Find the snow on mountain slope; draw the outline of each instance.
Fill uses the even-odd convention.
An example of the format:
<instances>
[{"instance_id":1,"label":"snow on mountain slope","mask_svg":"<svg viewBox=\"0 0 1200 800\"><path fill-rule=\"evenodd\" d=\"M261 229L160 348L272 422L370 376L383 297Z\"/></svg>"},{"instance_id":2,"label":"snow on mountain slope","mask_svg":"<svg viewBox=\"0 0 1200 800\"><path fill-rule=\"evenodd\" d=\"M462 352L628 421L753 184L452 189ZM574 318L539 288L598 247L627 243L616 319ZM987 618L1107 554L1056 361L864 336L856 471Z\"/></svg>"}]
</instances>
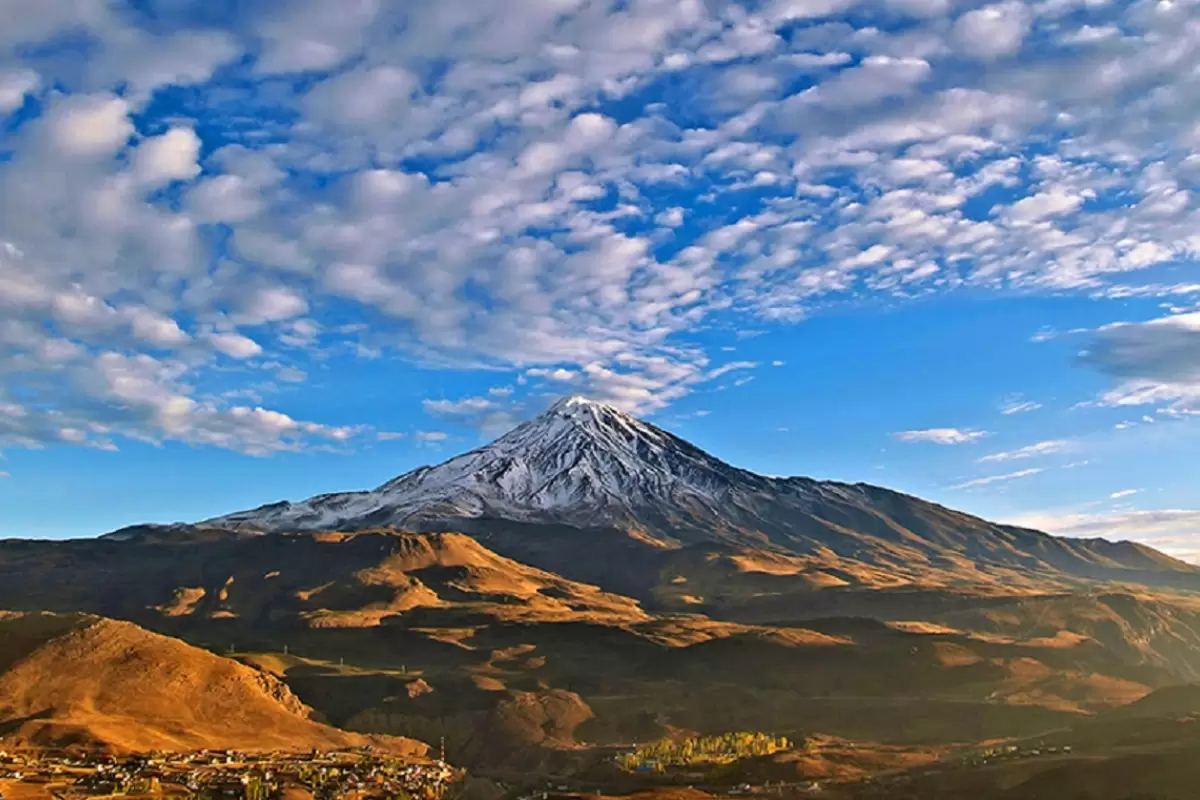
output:
<instances>
[{"instance_id":1,"label":"snow on mountain slope","mask_svg":"<svg viewBox=\"0 0 1200 800\"><path fill-rule=\"evenodd\" d=\"M1059 538L1035 531L1002 526L914 497L871 485L761 476L732 466L669 433L606 405L576 397L565 399L490 444L434 466L418 468L371 491L321 495L298 503L282 502L209 520L204 525L272 532L397 526L416 531L481 529L495 522L550 524L622 530L666 548L696 544L775 549L795 554L846 559L881 567L900 575L953 574L970 580L1030 572L1091 578L1137 578L1133 573L1184 573L1189 584L1200 579L1200 570L1140 545Z\"/></svg>"},{"instance_id":2,"label":"snow on mountain slope","mask_svg":"<svg viewBox=\"0 0 1200 800\"><path fill-rule=\"evenodd\" d=\"M227 525L244 523L269 529L312 530L368 523L404 525L413 516L499 517L527 521L559 521L583 526L633 520L641 508L682 506L715 513L733 485L750 484L759 489L779 482L731 467L677 437L607 405L574 397L561 400L542 414L487 445L435 466L418 468L371 491L323 495L298 503L279 503L210 520L209 524Z\"/></svg>"}]
</instances>

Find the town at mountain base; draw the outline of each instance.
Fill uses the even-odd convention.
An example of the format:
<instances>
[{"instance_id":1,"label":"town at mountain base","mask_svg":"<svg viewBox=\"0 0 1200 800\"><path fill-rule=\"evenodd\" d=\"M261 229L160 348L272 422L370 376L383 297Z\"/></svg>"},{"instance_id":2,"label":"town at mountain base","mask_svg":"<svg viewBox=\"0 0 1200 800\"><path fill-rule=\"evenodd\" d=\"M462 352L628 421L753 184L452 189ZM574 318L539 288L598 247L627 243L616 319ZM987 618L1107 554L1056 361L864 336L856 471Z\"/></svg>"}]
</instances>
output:
<instances>
[{"instance_id":1,"label":"town at mountain base","mask_svg":"<svg viewBox=\"0 0 1200 800\"><path fill-rule=\"evenodd\" d=\"M840 797L950 797L955 786L981 798L1013 797L1011 787L1056 787L1055 771L1126 757L1135 745L1172 775L1180 751L1200 755L1200 724L1188 710L1200 659L1200 570L1139 545L1065 539L995 524L879 487L760 476L728 465L674 436L607 406L570 398L484 448L388 481L376 490L271 505L195 524L135 526L87 541L0 541L0 607L14 611L0 622L0 741L23 746L67 743L129 750L370 746L420 759L419 739L503 792L553 791L616 794L679 784L718 794L762 789ZM736 743L788 742L762 754Z\"/></svg>"}]
</instances>

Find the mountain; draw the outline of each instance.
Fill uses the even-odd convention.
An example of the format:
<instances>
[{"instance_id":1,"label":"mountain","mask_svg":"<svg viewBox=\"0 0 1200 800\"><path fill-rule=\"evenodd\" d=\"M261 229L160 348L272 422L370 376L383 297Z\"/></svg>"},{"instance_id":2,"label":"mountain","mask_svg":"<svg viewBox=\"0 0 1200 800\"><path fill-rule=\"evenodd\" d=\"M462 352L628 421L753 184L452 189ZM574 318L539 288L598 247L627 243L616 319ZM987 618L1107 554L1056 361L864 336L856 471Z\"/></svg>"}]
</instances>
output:
<instances>
[{"instance_id":1,"label":"mountain","mask_svg":"<svg viewBox=\"0 0 1200 800\"><path fill-rule=\"evenodd\" d=\"M604 405L572 397L478 450L400 476L377 489L276 504L195 524L131 526L91 540L0 540L0 610L0 648L0 744L99 744L116 750L350 746L367 740L403 750L443 742L452 760L509 783L586 774L616 780L609 748L679 736L767 730L807 744L780 764L757 766L808 779L824 776L832 742L847 740L844 759L866 765L877 751L898 759L983 742L1068 729L1149 696L1137 712L1183 704L1164 688L1200 677L1200 594L1200 570L1136 544L1060 538L989 522L884 488L760 475L731 466L668 432Z\"/></svg>"},{"instance_id":2,"label":"mountain","mask_svg":"<svg viewBox=\"0 0 1200 800\"><path fill-rule=\"evenodd\" d=\"M420 755L427 751L423 744L405 739L350 734L325 725L276 677L129 623L86 615L22 614L0 613L0 742L33 746L96 745L117 751L196 750L205 748L270 749L350 748L370 744L401 753Z\"/></svg>"},{"instance_id":3,"label":"mountain","mask_svg":"<svg viewBox=\"0 0 1200 800\"><path fill-rule=\"evenodd\" d=\"M1200 599L1180 589L1200 586L1200 570L1135 544L1065 539L997 524L876 486L761 476L727 464L668 432L609 407L573 397L480 449L398 477L376 489L271 505L195 524L132 526L89 541L0 541L0 609L98 614L144 627L98 628L86 651L55 634L16 679L0 653L0 704L17 697L0 727L28 738L83 732L93 739L116 738L111 725L150 663L191 663L184 674L241 686L251 676L274 676L332 725L348 730L446 743L454 761L520 775L562 775L587 767L611 769L611 759L586 744L623 745L670 736L760 730L799 738L819 734L912 746L1025 736L1069 725L1200 674ZM173 710L151 700L137 715L153 722L139 743L179 730ZM211 739L210 721L232 713L223 705L182 726ZM129 661L111 657L110 638L149 655ZM221 673L234 662L211 654L231 651L251 672ZM0 629L0 648L22 637ZM259 702L239 693L238 706Z\"/></svg>"},{"instance_id":4,"label":"mountain","mask_svg":"<svg viewBox=\"0 0 1200 800\"><path fill-rule=\"evenodd\" d=\"M433 467L417 468L371 491L321 495L300 503L278 503L212 520L205 524L222 525L246 523L269 530L337 529L385 524L409 527L435 518L498 518L530 522L558 522L583 527L602 525L643 526L669 543L677 543L691 520L714 521L723 517L718 504L734 489L767 490L772 481L731 467L677 437L607 405L572 397L558 402L541 415L487 445ZM680 517L674 526L669 519L644 519L654 511Z\"/></svg>"},{"instance_id":5,"label":"mountain","mask_svg":"<svg viewBox=\"0 0 1200 800\"><path fill-rule=\"evenodd\" d=\"M604 576L595 572L573 572L548 542L547 525L566 529L562 538L573 553L630 563L628 556L639 549L670 551L719 547L735 554L745 550L802 558L790 568L796 574L817 566L836 582L871 585L861 577L864 566L884 570L892 583L990 583L1026 585L1048 581L1111 580L1200 588L1200 569L1136 543L1060 538L1032 530L996 524L907 495L871 485L763 476L725 463L671 433L607 405L573 397L559 401L543 413L487 445L431 467L417 468L371 491L327 494L296 503L281 502L208 520L204 526L245 531L351 530L389 526L415 531L456 530L496 537L492 546L503 554L589 581ZM584 543L570 533L583 530L598 532ZM528 546L531 535L540 541L535 551Z\"/></svg>"}]
</instances>

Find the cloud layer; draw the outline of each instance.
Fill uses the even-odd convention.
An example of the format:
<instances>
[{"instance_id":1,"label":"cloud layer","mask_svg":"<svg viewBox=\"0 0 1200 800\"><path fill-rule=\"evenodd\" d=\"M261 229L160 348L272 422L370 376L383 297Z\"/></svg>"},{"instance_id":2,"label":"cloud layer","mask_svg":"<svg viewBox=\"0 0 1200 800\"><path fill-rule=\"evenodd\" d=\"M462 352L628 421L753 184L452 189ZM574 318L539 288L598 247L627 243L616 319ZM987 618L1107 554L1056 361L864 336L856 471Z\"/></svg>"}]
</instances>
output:
<instances>
[{"instance_id":1,"label":"cloud layer","mask_svg":"<svg viewBox=\"0 0 1200 800\"><path fill-rule=\"evenodd\" d=\"M704 2L697 0L595 0L396 3L362 0L243 4L224 17L168 0L136 4L48 1L20 4L0 33L0 393L0 447L75 444L114 448L122 437L207 444L253 452L340 444L360 430L296 419L250 402L277 381L304 381L312 358L390 356L425 364L505 370L531 385L582 391L637 411L653 411L711 381L746 382L753 367L716 365L692 332L701 327L792 324L824 305L867 296L909 297L963 287L1040 292L1177 291L1138 277L1197 253L1200 29L1196 0L1112 4L1058 0L986 4L920 0ZM1195 330L1179 318L1103 330L1088 360L1121 381L1107 403L1159 402L1184 415L1198 408ZM429 406L431 414L500 424L503 403L498 396Z\"/></svg>"}]
</instances>

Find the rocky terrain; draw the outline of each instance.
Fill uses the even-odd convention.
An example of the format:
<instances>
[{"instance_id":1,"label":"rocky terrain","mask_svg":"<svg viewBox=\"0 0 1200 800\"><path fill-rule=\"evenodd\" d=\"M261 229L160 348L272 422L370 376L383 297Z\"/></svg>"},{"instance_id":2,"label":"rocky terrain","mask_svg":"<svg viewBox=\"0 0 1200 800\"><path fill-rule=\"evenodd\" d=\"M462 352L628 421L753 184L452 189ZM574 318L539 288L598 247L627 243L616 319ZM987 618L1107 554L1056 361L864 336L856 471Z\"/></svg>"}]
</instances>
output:
<instances>
[{"instance_id":1,"label":"rocky terrain","mask_svg":"<svg viewBox=\"0 0 1200 800\"><path fill-rule=\"evenodd\" d=\"M760 476L724 463L665 431L600 404L570 398L483 448L390 480L375 490L276 503L195 524L135 526L87 541L0 541L0 607L16 612L0 625L0 734L22 742L81 741L128 747L243 746L270 727L297 741L445 742L450 759L498 780L574 780L595 790L632 780L613 767L614 752L656 739L763 730L806 745L771 762L739 765L749 780L861 780L946 760L972 743L1027 740L1136 712L1154 718L1165 694L1200 678L1200 569L1133 543L1066 539L996 524L879 487ZM171 689L188 713L153 699L160 686L141 686L160 665L178 678ZM135 694L149 698L145 708L120 699Z\"/></svg>"}]
</instances>

